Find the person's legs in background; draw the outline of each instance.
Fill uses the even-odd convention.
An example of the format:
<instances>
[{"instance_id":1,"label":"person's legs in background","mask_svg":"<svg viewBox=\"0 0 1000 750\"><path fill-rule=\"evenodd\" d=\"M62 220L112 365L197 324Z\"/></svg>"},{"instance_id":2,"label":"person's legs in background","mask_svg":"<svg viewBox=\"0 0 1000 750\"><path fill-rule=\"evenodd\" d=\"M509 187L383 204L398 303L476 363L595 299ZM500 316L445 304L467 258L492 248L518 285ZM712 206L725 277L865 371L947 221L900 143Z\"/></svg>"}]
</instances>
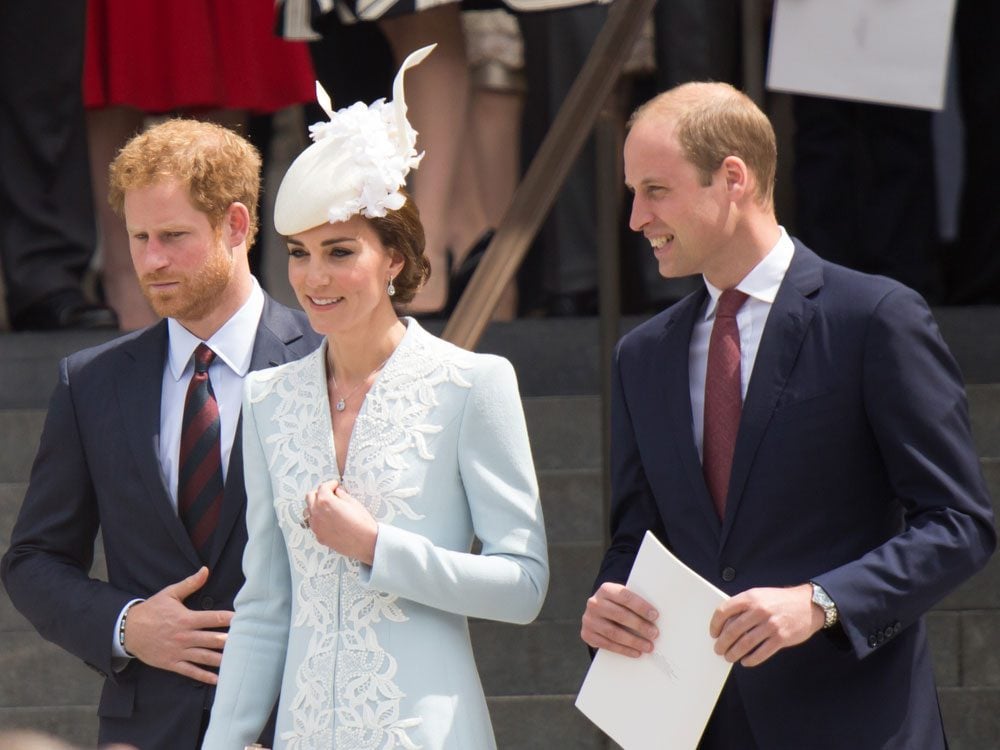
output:
<instances>
[{"instance_id":1,"label":"person's legs in background","mask_svg":"<svg viewBox=\"0 0 1000 750\"><path fill-rule=\"evenodd\" d=\"M794 97L795 133L796 236L824 258L861 271L886 275L907 284L935 303L940 296L940 281L936 255L938 242L930 112L920 110L806 96Z\"/></svg>"},{"instance_id":2,"label":"person's legs in background","mask_svg":"<svg viewBox=\"0 0 1000 750\"><path fill-rule=\"evenodd\" d=\"M590 137L576 160L536 241L534 248L522 267L520 278L521 312L531 314L541 311L553 315L591 315L597 310L596 184L596 156L594 138ZM528 85L525 106L523 157L526 166L533 158L581 69L607 17L607 8L602 6L583 6L557 10L523 14L519 17L525 46L525 66Z\"/></svg>"},{"instance_id":3,"label":"person's legs in background","mask_svg":"<svg viewBox=\"0 0 1000 750\"><path fill-rule=\"evenodd\" d=\"M420 314L440 311L446 305L450 271L447 256L450 204L463 145L469 100L469 77L459 4L453 3L422 11L379 20L379 24L391 44L398 64L411 52L427 44L438 43L435 51L418 66L406 73L406 94L409 120L418 134L417 150L427 152L419 168L411 174L411 188L426 234L426 255L432 266L432 276L407 308L410 312Z\"/></svg>"},{"instance_id":4,"label":"person's legs in background","mask_svg":"<svg viewBox=\"0 0 1000 750\"><path fill-rule=\"evenodd\" d=\"M959 67L958 74L960 103L965 132L964 180L961 193L958 245L950 262L950 301L957 304L999 304L1000 298L1000 213L997 209L999 189L995 180L1000 166L1000 141L995 134L1000 115L1000 61L992 47L996 30L1000 27L1000 5L979 0L959 0L956 17L956 37Z\"/></svg>"},{"instance_id":5,"label":"person's legs in background","mask_svg":"<svg viewBox=\"0 0 1000 750\"><path fill-rule=\"evenodd\" d=\"M120 219L108 203L108 167L126 141L143 128L144 114L136 109L125 107L104 108L87 111L87 123L92 175L91 180L100 235L101 255L101 278L106 301L118 314L120 327L124 330L134 330L154 323L158 318L142 293L130 256L128 235Z\"/></svg>"},{"instance_id":6,"label":"person's legs in background","mask_svg":"<svg viewBox=\"0 0 1000 750\"><path fill-rule=\"evenodd\" d=\"M80 285L96 244L81 85L86 4L69 4L41 1L0 3L0 263L3 269L10 322L14 329L36 329L116 327L117 322L112 311L86 301Z\"/></svg>"},{"instance_id":7,"label":"person's legs in background","mask_svg":"<svg viewBox=\"0 0 1000 750\"><path fill-rule=\"evenodd\" d=\"M498 227L507 210L520 178L521 118L524 98L523 45L516 19L504 10L462 12L471 77L471 97L464 145L453 195L448 247L452 250L456 269L449 291L448 307L452 309L492 236L492 230ZM516 284L512 282L506 289L495 313L495 319L509 320L515 316L517 301Z\"/></svg>"}]
</instances>

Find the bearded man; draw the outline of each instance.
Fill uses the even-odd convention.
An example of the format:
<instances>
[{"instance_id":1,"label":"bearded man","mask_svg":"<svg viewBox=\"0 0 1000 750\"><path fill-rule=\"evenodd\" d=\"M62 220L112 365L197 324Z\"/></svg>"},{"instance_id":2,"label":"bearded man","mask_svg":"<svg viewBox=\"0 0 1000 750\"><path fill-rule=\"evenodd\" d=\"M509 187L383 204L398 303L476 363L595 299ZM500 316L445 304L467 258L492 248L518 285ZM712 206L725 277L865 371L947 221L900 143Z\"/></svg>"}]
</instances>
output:
<instances>
[{"instance_id":1,"label":"bearded man","mask_svg":"<svg viewBox=\"0 0 1000 750\"><path fill-rule=\"evenodd\" d=\"M234 598L242 584L241 557L247 539L240 427L242 382L247 372L301 358L319 343L304 317L268 298L249 271L247 253L256 233L261 159L245 139L215 124L172 119L131 139L110 167L110 201L125 221L133 261L146 297L163 320L151 327L63 359L23 504L0 572L12 602L43 636L73 654L106 677L99 707L99 743L125 742L146 750L199 748L210 710ZM90 578L97 532L101 530L109 580Z\"/></svg>"}]
</instances>

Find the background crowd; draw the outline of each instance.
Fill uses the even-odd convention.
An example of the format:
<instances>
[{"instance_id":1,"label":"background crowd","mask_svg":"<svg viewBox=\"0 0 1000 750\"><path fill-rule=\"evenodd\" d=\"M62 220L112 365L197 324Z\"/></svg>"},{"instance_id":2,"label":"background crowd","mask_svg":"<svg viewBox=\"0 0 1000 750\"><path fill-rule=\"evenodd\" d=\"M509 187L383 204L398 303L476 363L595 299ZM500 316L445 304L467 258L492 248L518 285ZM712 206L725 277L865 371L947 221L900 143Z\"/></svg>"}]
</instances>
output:
<instances>
[{"instance_id":1,"label":"background crowd","mask_svg":"<svg viewBox=\"0 0 1000 750\"><path fill-rule=\"evenodd\" d=\"M107 165L124 142L154 117L181 113L237 127L268 157L274 113L305 105L294 129L300 145L305 143L305 124L317 120L312 79L320 79L338 106L388 95L392 75L401 56L421 45L436 41L439 50L411 80L411 117L428 157L410 186L427 230L432 278L411 305L411 312L430 317L447 315L499 222L523 171L535 153L607 17L608 5L541 2L517 2L517 10L470 11L458 2L426 10L405 0L383 9L361 3L313 3L313 10L259 0L228 10L229 3L130 4L95 0L66 11L44 2L6 6L0 12L0 246L9 325L14 330L98 327L136 329L156 320L135 282L125 237L106 202ZM992 209L997 190L989 176L1000 160L1000 142L987 132L1000 110L1000 66L984 51L988 35L1000 21L995 5L959 0L955 19L951 109L944 113L806 96L771 95L767 105L787 127L791 167L779 174L779 219L822 256L861 270L888 275L913 287L934 304L993 304L1000 298L1000 261L992 251L1000 237L1000 219ZM520 273L517 289L509 289L497 315L589 315L597 311L596 194L594 141L581 154ZM660 0L631 57L622 86L623 114L653 93L686 80L717 80L742 85L740 4L727 1ZM624 312L645 314L687 292L685 282L664 282L623 223ZM264 236L252 256L259 272Z\"/></svg>"}]
</instances>

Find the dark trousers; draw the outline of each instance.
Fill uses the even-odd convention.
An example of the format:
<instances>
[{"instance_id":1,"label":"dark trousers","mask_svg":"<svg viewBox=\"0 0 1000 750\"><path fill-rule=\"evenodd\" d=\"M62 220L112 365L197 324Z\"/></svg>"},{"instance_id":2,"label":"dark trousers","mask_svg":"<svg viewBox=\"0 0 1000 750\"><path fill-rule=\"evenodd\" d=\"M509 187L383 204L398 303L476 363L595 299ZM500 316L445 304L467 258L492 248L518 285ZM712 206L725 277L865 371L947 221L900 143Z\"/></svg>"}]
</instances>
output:
<instances>
[{"instance_id":1,"label":"dark trousers","mask_svg":"<svg viewBox=\"0 0 1000 750\"><path fill-rule=\"evenodd\" d=\"M754 739L740 694L735 681L731 675L725 684L722 692L698 746L698 750L758 750L758 746Z\"/></svg>"},{"instance_id":2,"label":"dark trousers","mask_svg":"<svg viewBox=\"0 0 1000 750\"><path fill-rule=\"evenodd\" d=\"M996 3L977 0L959 0L956 18L956 34L959 68L959 96L965 130L965 175L960 206L959 243L949 261L951 301L962 304L979 303L1000 304L1000 212L997 208L1000 197L996 177L1000 164L1000 141L995 133L1000 119L1000 62L993 45L995 30L1000 27L1000 8Z\"/></svg>"},{"instance_id":3,"label":"dark trousers","mask_svg":"<svg viewBox=\"0 0 1000 750\"><path fill-rule=\"evenodd\" d=\"M542 227L534 247L521 272L522 305L528 309L552 295L574 294L595 290L597 285L596 204L596 153L594 139L590 136L573 165L550 213ZM542 142L588 55L607 17L607 8L602 6L580 6L565 9L520 14L519 21L524 41L525 72L528 88L525 101L522 140L522 156L526 170Z\"/></svg>"},{"instance_id":4,"label":"dark trousers","mask_svg":"<svg viewBox=\"0 0 1000 750\"><path fill-rule=\"evenodd\" d=\"M14 316L32 304L62 292L77 291L94 249L96 235L81 87L86 3L46 0L0 3L0 263L3 269L9 312Z\"/></svg>"},{"instance_id":5,"label":"dark trousers","mask_svg":"<svg viewBox=\"0 0 1000 750\"><path fill-rule=\"evenodd\" d=\"M794 97L795 133L796 236L824 258L861 271L890 276L932 299L940 296L940 272L937 266L937 225L930 111L805 96Z\"/></svg>"}]
</instances>

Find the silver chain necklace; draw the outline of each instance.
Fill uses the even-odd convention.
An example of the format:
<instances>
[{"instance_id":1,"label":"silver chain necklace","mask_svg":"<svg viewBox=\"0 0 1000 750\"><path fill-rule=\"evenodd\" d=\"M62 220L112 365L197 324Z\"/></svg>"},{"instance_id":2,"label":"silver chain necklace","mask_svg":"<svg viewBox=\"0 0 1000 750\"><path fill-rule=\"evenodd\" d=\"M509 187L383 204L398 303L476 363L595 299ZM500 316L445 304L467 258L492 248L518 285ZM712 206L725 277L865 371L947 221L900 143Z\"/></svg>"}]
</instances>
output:
<instances>
[{"instance_id":1,"label":"silver chain necklace","mask_svg":"<svg viewBox=\"0 0 1000 750\"><path fill-rule=\"evenodd\" d=\"M335 409L339 412L343 412L346 407L346 400L350 399L363 385L365 385L370 377L380 371L386 364L391 357L391 353L386 359L373 370L354 388L345 396L339 396L339 388L335 377L331 370L330 377L333 383L334 391L339 397L335 404Z\"/></svg>"}]
</instances>

